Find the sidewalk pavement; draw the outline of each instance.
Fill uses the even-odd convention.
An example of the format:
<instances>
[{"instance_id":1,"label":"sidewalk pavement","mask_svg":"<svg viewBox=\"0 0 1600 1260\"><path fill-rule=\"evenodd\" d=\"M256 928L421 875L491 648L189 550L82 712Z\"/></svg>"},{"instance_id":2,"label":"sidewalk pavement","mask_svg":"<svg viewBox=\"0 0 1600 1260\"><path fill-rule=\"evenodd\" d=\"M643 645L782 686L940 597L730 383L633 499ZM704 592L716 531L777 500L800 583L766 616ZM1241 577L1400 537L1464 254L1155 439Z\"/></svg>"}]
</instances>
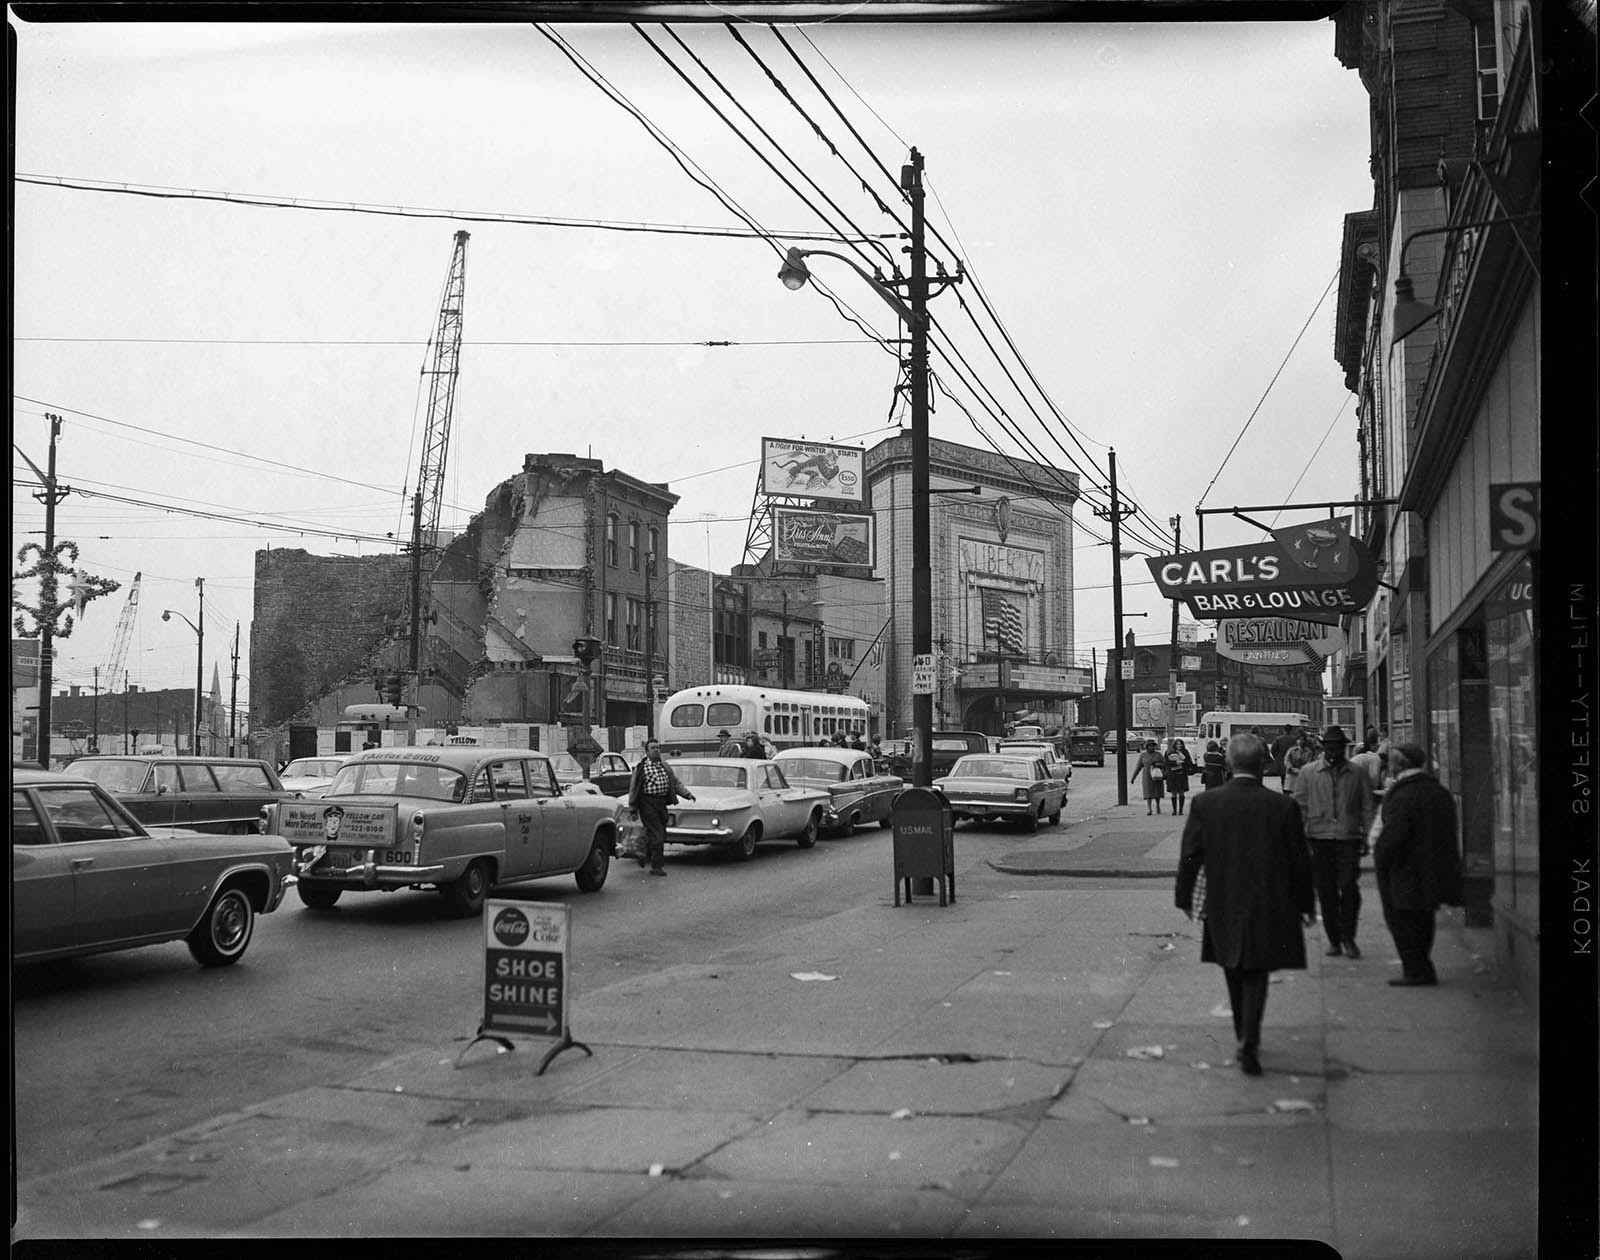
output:
<instances>
[{"instance_id":1,"label":"sidewalk pavement","mask_svg":"<svg viewBox=\"0 0 1600 1260\"><path fill-rule=\"evenodd\" d=\"M20 1183L16 1237L530 1236L608 1238L1170 1238L1322 1240L1345 1257L1531 1257L1536 1254L1538 1023L1493 967L1489 934L1441 914L1437 990L1388 987L1399 966L1371 895L1364 906L1363 959L1324 959L1316 930L1308 931L1309 970L1275 973L1266 1012L1261 1078L1240 1074L1220 970L1199 962L1199 929L1172 906L1170 885L1009 878L1009 872L1156 875L1176 862L1176 822L1115 806L1094 818L1024 837L958 830L958 862L991 841L996 853L957 876L957 901L894 907L889 886L879 896L731 951L572 995L571 1033L593 1053L566 1048L538 1075L549 1039L520 1040L512 1052L468 1038L400 1053L352 1079L320 1081L83 1167Z\"/></svg>"}]
</instances>

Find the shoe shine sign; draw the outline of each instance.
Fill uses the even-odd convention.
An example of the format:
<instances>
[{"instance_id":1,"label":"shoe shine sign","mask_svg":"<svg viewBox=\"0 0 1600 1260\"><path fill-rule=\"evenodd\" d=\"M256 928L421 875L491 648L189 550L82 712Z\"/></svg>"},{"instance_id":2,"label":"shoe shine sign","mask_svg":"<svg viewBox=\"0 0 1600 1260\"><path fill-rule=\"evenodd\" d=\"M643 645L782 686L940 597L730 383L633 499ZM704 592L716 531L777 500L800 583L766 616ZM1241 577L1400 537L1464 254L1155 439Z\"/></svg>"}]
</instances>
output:
<instances>
[{"instance_id":1,"label":"shoe shine sign","mask_svg":"<svg viewBox=\"0 0 1600 1260\"><path fill-rule=\"evenodd\" d=\"M1288 617L1330 624L1367 606L1378 587L1377 561L1363 543L1352 536L1350 518L1337 518L1272 531L1269 540L1252 545L1148 559L1147 564L1164 598L1184 600L1195 619L1216 619L1256 616Z\"/></svg>"},{"instance_id":2,"label":"shoe shine sign","mask_svg":"<svg viewBox=\"0 0 1600 1260\"><path fill-rule=\"evenodd\" d=\"M564 1037L568 1022L568 997L567 986L570 907L564 904L489 899L483 912L486 931L485 1014L480 1031Z\"/></svg>"}]
</instances>

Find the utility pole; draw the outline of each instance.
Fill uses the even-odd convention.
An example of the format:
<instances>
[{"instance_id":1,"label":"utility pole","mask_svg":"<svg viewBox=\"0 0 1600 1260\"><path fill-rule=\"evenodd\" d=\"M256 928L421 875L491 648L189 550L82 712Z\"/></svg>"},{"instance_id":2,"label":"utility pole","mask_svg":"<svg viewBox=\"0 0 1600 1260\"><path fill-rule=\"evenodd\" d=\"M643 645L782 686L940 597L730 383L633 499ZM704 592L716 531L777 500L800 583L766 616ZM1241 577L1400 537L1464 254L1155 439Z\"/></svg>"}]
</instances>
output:
<instances>
[{"instance_id":1,"label":"utility pole","mask_svg":"<svg viewBox=\"0 0 1600 1260\"><path fill-rule=\"evenodd\" d=\"M34 491L34 497L45 504L44 553L40 576L40 607L43 614L39 619L40 653L37 723L37 741L40 765L46 770L50 769L51 733L51 701L53 689L53 642L57 586L55 544L55 506L69 491L58 488L56 472L57 443L62 422L59 415L47 413L45 417L50 425L50 434L46 481L42 491Z\"/></svg>"},{"instance_id":2,"label":"utility pole","mask_svg":"<svg viewBox=\"0 0 1600 1260\"><path fill-rule=\"evenodd\" d=\"M123 704L124 750L125 754L132 752L131 741L131 734L129 720L129 686L130 674L125 669L124 700Z\"/></svg>"},{"instance_id":3,"label":"utility pole","mask_svg":"<svg viewBox=\"0 0 1600 1260\"><path fill-rule=\"evenodd\" d=\"M194 720L191 755L201 756L200 741L201 713L203 690L204 578L196 578L195 584L199 593L199 618L196 626L197 640L197 658Z\"/></svg>"},{"instance_id":4,"label":"utility pole","mask_svg":"<svg viewBox=\"0 0 1600 1260\"><path fill-rule=\"evenodd\" d=\"M1118 496L1114 447L1109 453L1109 503L1105 509L1095 509L1096 515L1109 518L1111 527L1111 544L1113 560L1114 645L1108 656L1108 674L1115 670L1112 680L1116 688L1114 710L1117 730L1116 755L1119 805L1128 805L1126 688L1122 673L1124 655L1120 520L1126 515L1132 515L1137 508L1123 509Z\"/></svg>"},{"instance_id":5,"label":"utility pole","mask_svg":"<svg viewBox=\"0 0 1600 1260\"><path fill-rule=\"evenodd\" d=\"M1176 712L1179 670L1178 650L1179 622L1179 601L1175 598L1172 602L1171 627L1171 637L1169 649L1169 682L1167 736L1169 747L1176 731ZM1175 515L1169 519L1174 531L1174 554L1181 552L1181 517Z\"/></svg>"},{"instance_id":6,"label":"utility pole","mask_svg":"<svg viewBox=\"0 0 1600 1260\"><path fill-rule=\"evenodd\" d=\"M230 698L230 724L229 757L237 756L237 693L240 627L236 622L235 642L232 657L232 672Z\"/></svg>"},{"instance_id":7,"label":"utility pole","mask_svg":"<svg viewBox=\"0 0 1600 1260\"><path fill-rule=\"evenodd\" d=\"M646 716L647 740L655 738L654 644L654 605L651 580L656 572L656 555L652 552L646 555L645 574L645 595L644 656L647 712ZM712 627L714 634L714 612Z\"/></svg>"},{"instance_id":8,"label":"utility pole","mask_svg":"<svg viewBox=\"0 0 1600 1260\"><path fill-rule=\"evenodd\" d=\"M89 747L89 753L94 754L99 753L98 728L98 704L99 688L98 681L100 670L100 666L94 666L94 673L91 732Z\"/></svg>"},{"instance_id":9,"label":"utility pole","mask_svg":"<svg viewBox=\"0 0 1600 1260\"><path fill-rule=\"evenodd\" d=\"M911 272L907 295L911 313L909 379L911 396L912 596L912 649L914 657L930 658L933 652L929 477L930 471L928 325L928 285L924 219L923 157L913 146L909 164L902 167L901 184L911 204ZM932 787L931 746L934 696L929 692L914 692L912 699L913 732L912 785L922 788Z\"/></svg>"}]
</instances>

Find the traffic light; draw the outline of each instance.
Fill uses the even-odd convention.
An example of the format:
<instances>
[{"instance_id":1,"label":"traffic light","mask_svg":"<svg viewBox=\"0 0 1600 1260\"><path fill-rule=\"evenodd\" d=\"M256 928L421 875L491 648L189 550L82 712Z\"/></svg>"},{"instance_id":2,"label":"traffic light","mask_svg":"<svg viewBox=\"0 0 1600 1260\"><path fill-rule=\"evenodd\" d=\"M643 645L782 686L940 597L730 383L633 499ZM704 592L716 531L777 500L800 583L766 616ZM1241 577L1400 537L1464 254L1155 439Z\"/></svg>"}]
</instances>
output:
<instances>
[{"instance_id":1,"label":"traffic light","mask_svg":"<svg viewBox=\"0 0 1600 1260\"><path fill-rule=\"evenodd\" d=\"M403 702L403 676L399 673L390 673L384 676L382 694L385 703L395 706L401 706Z\"/></svg>"},{"instance_id":2,"label":"traffic light","mask_svg":"<svg viewBox=\"0 0 1600 1260\"><path fill-rule=\"evenodd\" d=\"M599 639L591 636L585 636L575 640L572 646L574 655L587 667L595 660L599 659L602 653L603 645Z\"/></svg>"},{"instance_id":3,"label":"traffic light","mask_svg":"<svg viewBox=\"0 0 1600 1260\"><path fill-rule=\"evenodd\" d=\"M1220 705L1228 704L1230 699L1230 685L1225 682L1218 682L1216 686L1216 702Z\"/></svg>"}]
</instances>

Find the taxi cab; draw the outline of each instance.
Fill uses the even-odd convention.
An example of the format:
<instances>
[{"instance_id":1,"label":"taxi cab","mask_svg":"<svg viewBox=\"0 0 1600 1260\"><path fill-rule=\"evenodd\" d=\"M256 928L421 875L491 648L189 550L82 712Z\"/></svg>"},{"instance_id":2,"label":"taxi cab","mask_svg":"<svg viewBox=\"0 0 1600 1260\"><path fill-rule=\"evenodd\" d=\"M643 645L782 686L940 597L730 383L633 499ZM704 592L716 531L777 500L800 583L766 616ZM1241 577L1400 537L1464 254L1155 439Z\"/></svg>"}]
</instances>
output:
<instances>
[{"instance_id":1,"label":"taxi cab","mask_svg":"<svg viewBox=\"0 0 1600 1260\"><path fill-rule=\"evenodd\" d=\"M569 793L561 787L549 756L536 752L475 746L431 746L373 749L354 755L337 773L321 799L279 802L262 810L262 831L284 837L294 847L297 894L305 905L319 910L333 906L343 893L436 887L452 912L466 918L480 913L490 888L571 873L583 892L597 892L605 883L616 842L615 801L604 796Z\"/></svg>"}]
</instances>

